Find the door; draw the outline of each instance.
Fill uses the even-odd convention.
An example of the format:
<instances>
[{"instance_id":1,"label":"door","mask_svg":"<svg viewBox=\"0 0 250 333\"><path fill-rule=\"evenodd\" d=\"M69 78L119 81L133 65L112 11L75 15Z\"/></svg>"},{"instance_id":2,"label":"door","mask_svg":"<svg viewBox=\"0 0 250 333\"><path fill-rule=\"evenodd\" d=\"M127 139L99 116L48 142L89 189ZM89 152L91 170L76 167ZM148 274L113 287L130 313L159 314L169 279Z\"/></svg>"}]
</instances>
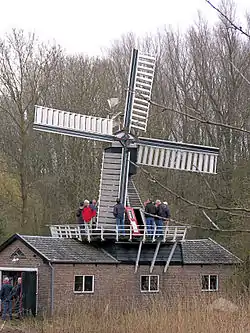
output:
<instances>
[{"instance_id":1,"label":"door","mask_svg":"<svg viewBox=\"0 0 250 333\"><path fill-rule=\"evenodd\" d=\"M27 315L31 313L34 317L36 314L36 296L37 280L37 276L36 272L22 272L22 308L24 315Z\"/></svg>"}]
</instances>

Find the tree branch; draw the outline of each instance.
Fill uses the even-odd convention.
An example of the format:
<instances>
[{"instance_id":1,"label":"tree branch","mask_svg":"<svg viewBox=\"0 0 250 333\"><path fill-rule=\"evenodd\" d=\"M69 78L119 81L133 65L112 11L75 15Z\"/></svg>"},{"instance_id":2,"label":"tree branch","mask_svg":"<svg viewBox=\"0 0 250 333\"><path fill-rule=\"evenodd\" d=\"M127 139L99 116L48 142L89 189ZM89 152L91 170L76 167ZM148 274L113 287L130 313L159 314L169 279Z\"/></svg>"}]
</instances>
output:
<instances>
[{"instance_id":1,"label":"tree branch","mask_svg":"<svg viewBox=\"0 0 250 333\"><path fill-rule=\"evenodd\" d=\"M246 32L243 30L241 26L237 26L236 24L232 22L232 20L227 17L223 12L212 4L209 0L205 0L209 5L219 13L222 17L226 19L234 29L240 32L249 38L250 38L250 35Z\"/></svg>"},{"instance_id":2,"label":"tree branch","mask_svg":"<svg viewBox=\"0 0 250 333\"><path fill-rule=\"evenodd\" d=\"M185 112L180 111L172 108L169 108L163 105L156 102L150 100L149 103L154 106L158 107L162 109L162 112L166 111L170 111L178 114L183 115L191 119L196 120L200 122L205 124L217 126L226 128L241 132L247 133L250 134L250 130L245 129L235 126L218 122L210 121L212 120L205 119L189 114ZM197 113L197 110L191 108L185 105L188 109L192 110Z\"/></svg>"},{"instance_id":3,"label":"tree branch","mask_svg":"<svg viewBox=\"0 0 250 333\"><path fill-rule=\"evenodd\" d=\"M208 206L197 203L187 199L184 197L175 192L166 186L164 185L159 181L148 171L141 166L138 165L131 161L130 162L130 163L141 170L147 175L148 179L149 179L156 183L161 187L174 196L178 199L179 199L191 206L195 207L199 209L213 211L223 211L229 214L233 214L230 212L239 212L250 213L250 209L243 207L226 207L218 205L214 206ZM244 215L245 218L249 215ZM239 214L235 215L239 216Z\"/></svg>"}]
</instances>

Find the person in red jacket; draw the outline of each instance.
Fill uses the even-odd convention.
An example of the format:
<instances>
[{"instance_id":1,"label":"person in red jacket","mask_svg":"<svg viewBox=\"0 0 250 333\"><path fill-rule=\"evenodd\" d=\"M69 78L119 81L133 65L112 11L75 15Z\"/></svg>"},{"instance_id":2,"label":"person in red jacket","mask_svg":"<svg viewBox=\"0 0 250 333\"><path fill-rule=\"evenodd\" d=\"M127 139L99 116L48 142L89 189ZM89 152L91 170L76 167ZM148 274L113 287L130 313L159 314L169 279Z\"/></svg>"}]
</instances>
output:
<instances>
[{"instance_id":1,"label":"person in red jacket","mask_svg":"<svg viewBox=\"0 0 250 333\"><path fill-rule=\"evenodd\" d=\"M92 229L92 218L93 218L95 213L94 212L92 208L90 207L88 199L84 201L84 206L82 210L82 221L83 219L87 232L87 228Z\"/></svg>"}]
</instances>

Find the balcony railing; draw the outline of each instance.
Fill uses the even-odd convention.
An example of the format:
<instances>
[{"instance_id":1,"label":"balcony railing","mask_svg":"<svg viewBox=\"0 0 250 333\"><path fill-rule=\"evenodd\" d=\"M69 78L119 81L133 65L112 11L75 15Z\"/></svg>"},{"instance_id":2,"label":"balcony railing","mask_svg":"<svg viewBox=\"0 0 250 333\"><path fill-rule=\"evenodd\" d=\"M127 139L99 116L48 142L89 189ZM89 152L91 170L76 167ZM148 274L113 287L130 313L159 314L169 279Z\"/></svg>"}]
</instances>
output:
<instances>
[{"instance_id":1,"label":"balcony railing","mask_svg":"<svg viewBox=\"0 0 250 333\"><path fill-rule=\"evenodd\" d=\"M173 242L183 240L185 239L187 228L186 226L173 226L165 225L161 227L155 226L152 234L149 234L146 226L142 225L135 227L131 225L125 225L123 231L119 230L117 225L110 225L107 229L102 226L95 228L91 229L88 225L72 224L66 224L62 225L49 225L52 238L53 237L60 238L74 238L80 240L86 240L90 242L99 239L103 241L106 239L113 239L117 241L134 241L139 240L145 242L153 242L157 241L166 242Z\"/></svg>"}]
</instances>

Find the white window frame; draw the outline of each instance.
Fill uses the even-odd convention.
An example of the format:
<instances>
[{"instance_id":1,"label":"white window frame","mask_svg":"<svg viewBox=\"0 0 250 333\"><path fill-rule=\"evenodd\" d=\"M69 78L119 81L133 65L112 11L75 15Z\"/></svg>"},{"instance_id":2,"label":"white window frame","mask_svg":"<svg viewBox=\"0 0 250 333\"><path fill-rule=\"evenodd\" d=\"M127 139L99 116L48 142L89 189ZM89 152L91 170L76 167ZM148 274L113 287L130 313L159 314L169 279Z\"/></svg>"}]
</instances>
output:
<instances>
[{"instance_id":1,"label":"white window frame","mask_svg":"<svg viewBox=\"0 0 250 333\"><path fill-rule=\"evenodd\" d=\"M207 292L215 292L219 290L219 278L218 274L202 274L201 277L201 287L202 291ZM208 276L208 289L203 289L202 282L202 280L204 276ZM216 289L211 289L211 276L216 276Z\"/></svg>"},{"instance_id":2,"label":"white window frame","mask_svg":"<svg viewBox=\"0 0 250 333\"><path fill-rule=\"evenodd\" d=\"M159 292L159 275L141 275L140 278L140 289L141 293L155 293ZM142 277L148 277L149 279L149 289L147 290L142 290ZM151 277L157 277L157 290L150 290Z\"/></svg>"},{"instance_id":3,"label":"white window frame","mask_svg":"<svg viewBox=\"0 0 250 333\"><path fill-rule=\"evenodd\" d=\"M78 275L74 275L73 290L74 293L77 294L94 293L95 283L94 275L90 275L84 274L86 275L82 275L76 274ZM85 285L85 277L92 277L92 291L83 291L85 290L80 291L76 291L75 288L75 281L76 277L82 277L83 279L83 289Z\"/></svg>"}]
</instances>

